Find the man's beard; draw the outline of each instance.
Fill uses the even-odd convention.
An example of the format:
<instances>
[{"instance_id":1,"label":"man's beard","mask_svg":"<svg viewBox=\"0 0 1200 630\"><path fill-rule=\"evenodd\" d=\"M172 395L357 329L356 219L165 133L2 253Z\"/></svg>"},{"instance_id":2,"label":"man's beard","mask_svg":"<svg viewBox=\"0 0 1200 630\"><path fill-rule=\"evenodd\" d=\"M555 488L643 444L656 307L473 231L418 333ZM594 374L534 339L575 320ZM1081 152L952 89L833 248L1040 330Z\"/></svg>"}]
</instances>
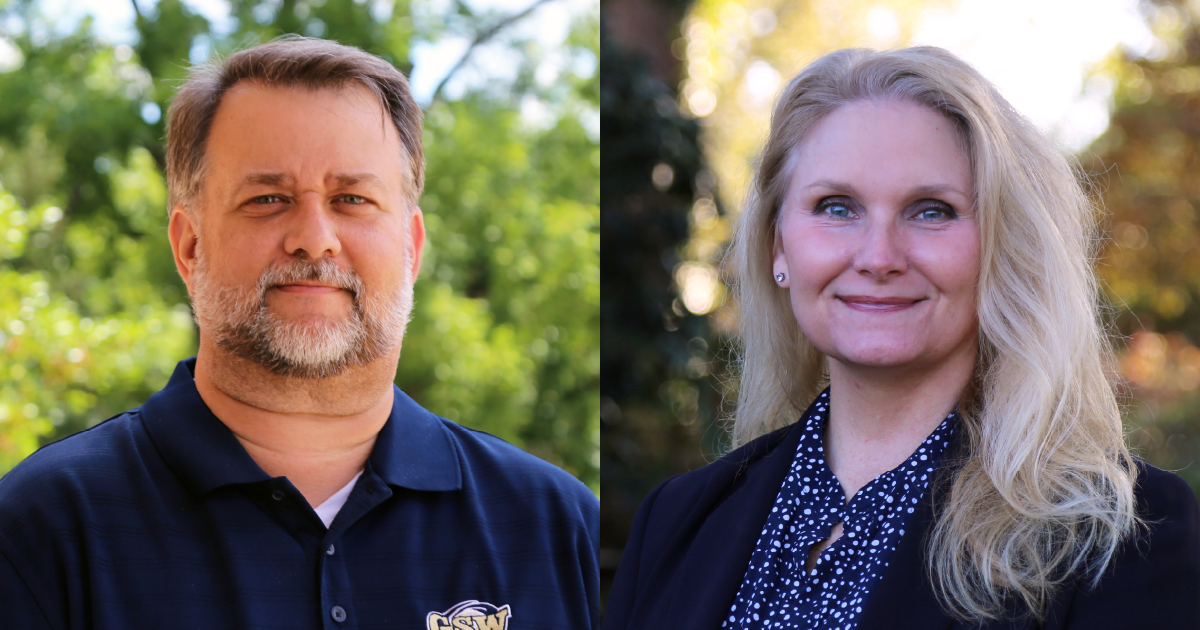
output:
<instances>
[{"instance_id":1,"label":"man's beard","mask_svg":"<svg viewBox=\"0 0 1200 630\"><path fill-rule=\"evenodd\" d=\"M401 341L411 313L413 301L410 255L406 246L403 265L404 279L392 296L367 295L364 284L354 271L340 268L330 257L311 261L305 258L293 258L287 264L265 268L255 287L215 285L209 275L206 253L198 242L197 262L192 285L192 304L195 320L202 334L211 335L218 346L234 355L257 363L279 376L312 379L338 376L351 367L364 365L386 355ZM298 281L317 282L347 290L352 298L351 313L341 318L318 317L318 321L305 323L287 321L269 308L266 302L266 293L269 289Z\"/></svg>"}]
</instances>

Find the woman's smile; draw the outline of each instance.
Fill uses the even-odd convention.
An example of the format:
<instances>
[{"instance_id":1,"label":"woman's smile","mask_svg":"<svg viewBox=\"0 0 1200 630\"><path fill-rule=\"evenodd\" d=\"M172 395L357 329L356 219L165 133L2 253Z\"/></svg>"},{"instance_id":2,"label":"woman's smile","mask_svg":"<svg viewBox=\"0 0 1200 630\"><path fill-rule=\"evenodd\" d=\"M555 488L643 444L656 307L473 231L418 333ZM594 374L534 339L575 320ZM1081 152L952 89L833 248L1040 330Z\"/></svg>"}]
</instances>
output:
<instances>
[{"instance_id":1,"label":"woman's smile","mask_svg":"<svg viewBox=\"0 0 1200 630\"><path fill-rule=\"evenodd\" d=\"M835 299L848 308L865 313L894 313L909 310L913 307L926 302L927 298L891 297L881 297L861 295L835 295Z\"/></svg>"}]
</instances>

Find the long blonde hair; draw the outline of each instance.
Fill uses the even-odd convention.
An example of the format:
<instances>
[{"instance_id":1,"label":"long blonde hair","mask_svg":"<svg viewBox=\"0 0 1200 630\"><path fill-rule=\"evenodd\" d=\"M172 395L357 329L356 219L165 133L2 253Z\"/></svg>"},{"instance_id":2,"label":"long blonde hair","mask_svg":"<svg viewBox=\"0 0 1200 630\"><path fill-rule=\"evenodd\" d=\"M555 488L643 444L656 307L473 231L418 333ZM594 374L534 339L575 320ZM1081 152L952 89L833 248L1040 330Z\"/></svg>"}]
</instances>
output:
<instances>
[{"instance_id":1,"label":"long blonde hair","mask_svg":"<svg viewBox=\"0 0 1200 630\"><path fill-rule=\"evenodd\" d=\"M842 50L821 57L790 82L775 104L769 135L729 254L735 270L742 346L738 402L731 430L735 446L793 422L828 380L826 359L801 332L784 291L772 279L771 257L778 217L795 165L796 149L816 123L841 105L860 100L897 99L933 108L955 124L969 150L981 237L981 265L977 301L981 346L974 376L960 404L963 455L942 480L927 556L934 588L951 615L980 620L1001 617L1014 601L1039 619L1060 585L1083 574L1094 584L1124 538L1135 528L1134 463L1124 442L1119 409L1108 373L1112 353L1100 318L1098 289L1091 265L1096 239L1095 213L1069 161L977 71L947 51L927 46L892 51Z\"/></svg>"}]
</instances>

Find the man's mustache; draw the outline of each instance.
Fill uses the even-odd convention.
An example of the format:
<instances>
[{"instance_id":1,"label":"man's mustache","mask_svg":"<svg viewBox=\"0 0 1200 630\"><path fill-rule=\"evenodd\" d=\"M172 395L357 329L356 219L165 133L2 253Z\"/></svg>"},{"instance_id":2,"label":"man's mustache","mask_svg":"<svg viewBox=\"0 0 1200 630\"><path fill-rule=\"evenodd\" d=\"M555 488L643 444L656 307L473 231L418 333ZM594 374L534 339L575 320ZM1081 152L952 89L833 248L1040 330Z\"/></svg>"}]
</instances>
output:
<instances>
[{"instance_id":1,"label":"man's mustache","mask_svg":"<svg viewBox=\"0 0 1200 630\"><path fill-rule=\"evenodd\" d=\"M260 276L257 287L260 298L265 298L265 294L268 289L301 281L317 282L349 291L355 298L363 292L364 285L360 277L351 269L343 268L330 258L323 258L313 261L303 258L294 258L291 262L266 268Z\"/></svg>"}]
</instances>

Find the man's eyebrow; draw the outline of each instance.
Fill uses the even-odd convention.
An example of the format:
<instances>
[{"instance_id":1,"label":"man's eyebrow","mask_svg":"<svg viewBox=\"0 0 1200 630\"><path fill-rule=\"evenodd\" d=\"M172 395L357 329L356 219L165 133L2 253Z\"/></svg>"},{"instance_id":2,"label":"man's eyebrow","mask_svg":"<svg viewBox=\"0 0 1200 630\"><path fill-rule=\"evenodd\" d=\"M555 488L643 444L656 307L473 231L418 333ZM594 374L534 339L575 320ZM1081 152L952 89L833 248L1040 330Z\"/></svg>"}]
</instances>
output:
<instances>
[{"instance_id":1,"label":"man's eyebrow","mask_svg":"<svg viewBox=\"0 0 1200 630\"><path fill-rule=\"evenodd\" d=\"M382 179L373 173L366 172L362 173L352 173L329 175L326 181L331 181L336 187L343 188L362 183L371 184L382 184ZM278 186L289 184L294 181L292 177L285 173L252 173L245 176L241 182L243 186L251 185Z\"/></svg>"},{"instance_id":2,"label":"man's eyebrow","mask_svg":"<svg viewBox=\"0 0 1200 630\"><path fill-rule=\"evenodd\" d=\"M282 173L251 173L243 178L242 185L254 185L277 186L290 182L292 179L289 175Z\"/></svg>"},{"instance_id":3,"label":"man's eyebrow","mask_svg":"<svg viewBox=\"0 0 1200 630\"><path fill-rule=\"evenodd\" d=\"M382 180L376 175L372 173L352 173L348 174L340 174L331 176L338 188L348 187L361 183L372 184L381 184Z\"/></svg>"}]
</instances>

